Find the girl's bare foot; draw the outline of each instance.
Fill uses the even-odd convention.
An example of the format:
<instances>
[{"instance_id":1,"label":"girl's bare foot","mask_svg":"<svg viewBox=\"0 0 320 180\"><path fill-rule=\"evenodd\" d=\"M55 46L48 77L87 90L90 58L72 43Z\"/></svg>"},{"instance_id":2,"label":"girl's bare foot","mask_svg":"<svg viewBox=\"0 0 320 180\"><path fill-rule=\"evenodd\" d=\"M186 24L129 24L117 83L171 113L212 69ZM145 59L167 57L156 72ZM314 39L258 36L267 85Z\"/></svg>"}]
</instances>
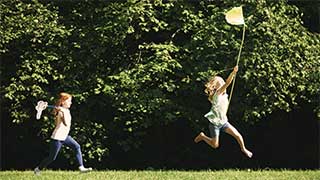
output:
<instances>
[{"instance_id":1,"label":"girl's bare foot","mask_svg":"<svg viewBox=\"0 0 320 180\"><path fill-rule=\"evenodd\" d=\"M242 152L249 158L251 158L253 155L253 153L246 149L242 150Z\"/></svg>"},{"instance_id":2,"label":"girl's bare foot","mask_svg":"<svg viewBox=\"0 0 320 180\"><path fill-rule=\"evenodd\" d=\"M194 142L197 143L201 141L202 139L203 141L204 133L202 132L200 132L198 136L194 139Z\"/></svg>"}]
</instances>

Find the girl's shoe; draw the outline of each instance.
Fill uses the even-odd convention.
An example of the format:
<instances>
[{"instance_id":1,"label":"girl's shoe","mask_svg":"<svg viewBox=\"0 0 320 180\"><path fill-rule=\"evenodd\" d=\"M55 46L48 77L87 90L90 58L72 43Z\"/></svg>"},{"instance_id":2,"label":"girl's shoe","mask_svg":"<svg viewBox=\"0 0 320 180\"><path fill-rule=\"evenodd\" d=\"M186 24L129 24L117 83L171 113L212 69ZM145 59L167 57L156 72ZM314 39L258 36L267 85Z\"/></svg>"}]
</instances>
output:
<instances>
[{"instance_id":1,"label":"girl's shoe","mask_svg":"<svg viewBox=\"0 0 320 180\"><path fill-rule=\"evenodd\" d=\"M34 170L34 174L36 175L40 175L40 170L37 166Z\"/></svg>"},{"instance_id":2,"label":"girl's shoe","mask_svg":"<svg viewBox=\"0 0 320 180\"><path fill-rule=\"evenodd\" d=\"M86 168L83 166L79 166L79 168L80 172L84 172L83 173L92 171L92 168L91 167L87 168Z\"/></svg>"}]
</instances>

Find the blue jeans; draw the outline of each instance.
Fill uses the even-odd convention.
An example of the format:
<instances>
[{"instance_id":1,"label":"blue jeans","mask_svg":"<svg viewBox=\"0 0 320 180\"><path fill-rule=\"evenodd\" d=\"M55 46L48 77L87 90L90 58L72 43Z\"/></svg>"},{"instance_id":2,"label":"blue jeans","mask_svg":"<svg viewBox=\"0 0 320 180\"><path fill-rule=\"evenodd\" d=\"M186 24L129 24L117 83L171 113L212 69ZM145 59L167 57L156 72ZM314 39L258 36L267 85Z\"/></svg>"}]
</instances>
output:
<instances>
[{"instance_id":1,"label":"blue jeans","mask_svg":"<svg viewBox=\"0 0 320 180\"><path fill-rule=\"evenodd\" d=\"M48 166L49 164L55 160L60 150L62 145L64 145L64 144L73 149L76 151L76 158L79 165L80 166L84 165L83 164L83 162L82 155L80 146L71 136L67 136L66 140L63 141L57 140L52 139L51 142L50 147L50 151L49 156L42 161L39 165L39 169L41 169Z\"/></svg>"}]
</instances>

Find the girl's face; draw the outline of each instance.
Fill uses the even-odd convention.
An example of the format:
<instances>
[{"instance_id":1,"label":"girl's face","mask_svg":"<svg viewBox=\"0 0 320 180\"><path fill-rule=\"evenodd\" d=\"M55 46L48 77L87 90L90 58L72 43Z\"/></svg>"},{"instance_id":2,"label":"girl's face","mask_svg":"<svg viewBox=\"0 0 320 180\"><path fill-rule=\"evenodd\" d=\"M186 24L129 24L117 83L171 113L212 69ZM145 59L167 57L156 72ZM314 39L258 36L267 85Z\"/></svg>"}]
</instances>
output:
<instances>
[{"instance_id":1,"label":"girl's face","mask_svg":"<svg viewBox=\"0 0 320 180\"><path fill-rule=\"evenodd\" d=\"M66 108L70 108L72 103L72 97L69 97L69 98L62 102L62 107Z\"/></svg>"}]
</instances>

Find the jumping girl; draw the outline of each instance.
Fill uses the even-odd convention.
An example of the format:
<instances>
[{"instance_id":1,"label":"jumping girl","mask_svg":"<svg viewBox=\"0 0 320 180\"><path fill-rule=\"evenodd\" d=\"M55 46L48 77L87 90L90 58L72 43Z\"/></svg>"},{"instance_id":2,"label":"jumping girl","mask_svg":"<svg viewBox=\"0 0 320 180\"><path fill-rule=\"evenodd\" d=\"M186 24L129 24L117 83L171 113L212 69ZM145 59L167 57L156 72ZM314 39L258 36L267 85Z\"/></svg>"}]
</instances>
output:
<instances>
[{"instance_id":1,"label":"jumping girl","mask_svg":"<svg viewBox=\"0 0 320 180\"><path fill-rule=\"evenodd\" d=\"M211 137L206 136L203 132L200 132L198 136L193 140L197 143L203 140L204 141L213 148L219 148L219 135L221 130L229 134L235 138L240 146L241 151L248 157L250 158L254 155L245 147L243 138L236 128L229 123L226 115L228 107L229 102L228 101L228 96L226 93L227 88L231 83L238 70L238 66L235 66L233 71L225 81L219 76L215 76L209 80L206 84L205 92L208 96L208 100L211 102L212 106L209 112L205 116L209 121L209 128Z\"/></svg>"}]
</instances>

